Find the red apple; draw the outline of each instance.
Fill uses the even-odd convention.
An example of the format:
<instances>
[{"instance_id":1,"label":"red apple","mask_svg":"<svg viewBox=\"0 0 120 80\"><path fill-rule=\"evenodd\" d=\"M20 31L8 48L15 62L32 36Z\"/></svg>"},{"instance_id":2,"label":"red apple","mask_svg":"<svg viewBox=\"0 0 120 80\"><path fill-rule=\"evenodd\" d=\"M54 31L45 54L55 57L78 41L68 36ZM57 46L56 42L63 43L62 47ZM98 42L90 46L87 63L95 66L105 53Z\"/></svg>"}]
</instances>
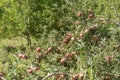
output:
<instances>
[{"instance_id":1,"label":"red apple","mask_svg":"<svg viewBox=\"0 0 120 80\"><path fill-rule=\"evenodd\" d=\"M69 40L65 38L64 40L63 38L63 43L68 44L69 42Z\"/></svg>"},{"instance_id":2,"label":"red apple","mask_svg":"<svg viewBox=\"0 0 120 80\"><path fill-rule=\"evenodd\" d=\"M28 69L27 72L31 74L33 73L33 70L32 69Z\"/></svg>"},{"instance_id":3,"label":"red apple","mask_svg":"<svg viewBox=\"0 0 120 80\"><path fill-rule=\"evenodd\" d=\"M75 39L77 38L73 37L70 39L74 42L77 40Z\"/></svg>"},{"instance_id":4,"label":"red apple","mask_svg":"<svg viewBox=\"0 0 120 80\"><path fill-rule=\"evenodd\" d=\"M79 74L79 78L83 79L84 75L85 74L81 73Z\"/></svg>"},{"instance_id":5,"label":"red apple","mask_svg":"<svg viewBox=\"0 0 120 80\"><path fill-rule=\"evenodd\" d=\"M22 58L23 54L18 54L18 57L21 58Z\"/></svg>"},{"instance_id":6,"label":"red apple","mask_svg":"<svg viewBox=\"0 0 120 80\"><path fill-rule=\"evenodd\" d=\"M80 77L78 76L80 75L76 74L72 76L71 80L76 80Z\"/></svg>"},{"instance_id":7,"label":"red apple","mask_svg":"<svg viewBox=\"0 0 120 80\"><path fill-rule=\"evenodd\" d=\"M73 55L69 53L68 53L64 55L66 56L64 57L68 58L73 57Z\"/></svg>"},{"instance_id":8,"label":"red apple","mask_svg":"<svg viewBox=\"0 0 120 80\"><path fill-rule=\"evenodd\" d=\"M52 51L52 47L50 47L44 52L47 54L51 52Z\"/></svg>"},{"instance_id":9,"label":"red apple","mask_svg":"<svg viewBox=\"0 0 120 80\"><path fill-rule=\"evenodd\" d=\"M89 20L90 19L94 18L94 14L92 13L91 12L88 16Z\"/></svg>"},{"instance_id":10,"label":"red apple","mask_svg":"<svg viewBox=\"0 0 120 80\"><path fill-rule=\"evenodd\" d=\"M18 57L21 58L26 59L28 57L24 54L18 54Z\"/></svg>"},{"instance_id":11,"label":"red apple","mask_svg":"<svg viewBox=\"0 0 120 80\"><path fill-rule=\"evenodd\" d=\"M61 78L65 78L65 75L63 74L62 73Z\"/></svg>"},{"instance_id":12,"label":"red apple","mask_svg":"<svg viewBox=\"0 0 120 80\"><path fill-rule=\"evenodd\" d=\"M83 13L81 12L80 11L77 15L77 17L82 17Z\"/></svg>"},{"instance_id":13,"label":"red apple","mask_svg":"<svg viewBox=\"0 0 120 80\"><path fill-rule=\"evenodd\" d=\"M3 77L4 75L4 73L2 72L0 72L0 77Z\"/></svg>"},{"instance_id":14,"label":"red apple","mask_svg":"<svg viewBox=\"0 0 120 80\"><path fill-rule=\"evenodd\" d=\"M62 50L61 47L57 47L57 50L60 51Z\"/></svg>"},{"instance_id":15,"label":"red apple","mask_svg":"<svg viewBox=\"0 0 120 80\"><path fill-rule=\"evenodd\" d=\"M22 56L23 59L26 59L27 57L24 53Z\"/></svg>"},{"instance_id":16,"label":"red apple","mask_svg":"<svg viewBox=\"0 0 120 80\"><path fill-rule=\"evenodd\" d=\"M35 50L38 52L42 51L41 50L41 47L37 47Z\"/></svg>"},{"instance_id":17,"label":"red apple","mask_svg":"<svg viewBox=\"0 0 120 80\"><path fill-rule=\"evenodd\" d=\"M33 68L36 72L37 71L39 70L39 67L37 66Z\"/></svg>"},{"instance_id":18,"label":"red apple","mask_svg":"<svg viewBox=\"0 0 120 80\"><path fill-rule=\"evenodd\" d=\"M56 78L56 80L61 80L61 76L59 75L57 75Z\"/></svg>"},{"instance_id":19,"label":"red apple","mask_svg":"<svg viewBox=\"0 0 120 80\"><path fill-rule=\"evenodd\" d=\"M84 36L84 34L82 33L80 33L80 36L79 36L81 40Z\"/></svg>"},{"instance_id":20,"label":"red apple","mask_svg":"<svg viewBox=\"0 0 120 80\"><path fill-rule=\"evenodd\" d=\"M72 34L71 33L67 33L66 36L70 36L71 38Z\"/></svg>"},{"instance_id":21,"label":"red apple","mask_svg":"<svg viewBox=\"0 0 120 80\"><path fill-rule=\"evenodd\" d=\"M64 64L66 60L66 58L62 58L60 61L61 64Z\"/></svg>"},{"instance_id":22,"label":"red apple","mask_svg":"<svg viewBox=\"0 0 120 80\"><path fill-rule=\"evenodd\" d=\"M113 60L114 56L115 55L110 55L106 56L106 61L110 62L111 61Z\"/></svg>"}]
</instances>

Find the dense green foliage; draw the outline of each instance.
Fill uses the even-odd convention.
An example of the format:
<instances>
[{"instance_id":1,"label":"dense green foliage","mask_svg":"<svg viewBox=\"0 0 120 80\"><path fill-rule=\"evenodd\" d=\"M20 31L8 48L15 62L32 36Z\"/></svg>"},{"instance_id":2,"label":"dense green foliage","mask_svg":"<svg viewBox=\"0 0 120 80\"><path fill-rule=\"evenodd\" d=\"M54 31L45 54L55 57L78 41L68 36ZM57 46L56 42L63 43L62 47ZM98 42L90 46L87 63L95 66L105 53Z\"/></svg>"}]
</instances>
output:
<instances>
[{"instance_id":1,"label":"dense green foliage","mask_svg":"<svg viewBox=\"0 0 120 80\"><path fill-rule=\"evenodd\" d=\"M120 0L0 0L0 39L1 37L0 44L0 79L13 80L45 80L44 77L47 80L118 80L120 77L120 21ZM51 76L48 74L52 74Z\"/></svg>"}]
</instances>

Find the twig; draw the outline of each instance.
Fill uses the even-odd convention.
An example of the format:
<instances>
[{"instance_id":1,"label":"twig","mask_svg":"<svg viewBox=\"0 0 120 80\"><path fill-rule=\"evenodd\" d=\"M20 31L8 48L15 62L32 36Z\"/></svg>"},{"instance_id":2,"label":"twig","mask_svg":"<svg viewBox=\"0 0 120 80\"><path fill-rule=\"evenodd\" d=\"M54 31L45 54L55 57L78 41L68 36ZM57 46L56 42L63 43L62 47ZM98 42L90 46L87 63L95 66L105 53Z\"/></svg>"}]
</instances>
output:
<instances>
[{"instance_id":1,"label":"twig","mask_svg":"<svg viewBox=\"0 0 120 80\"><path fill-rule=\"evenodd\" d=\"M107 22L112 22L113 23L117 26L120 27L120 22L115 21L110 19L109 20L105 19L103 19L109 21ZM100 19L93 21L94 23L99 21L103 21Z\"/></svg>"},{"instance_id":2,"label":"twig","mask_svg":"<svg viewBox=\"0 0 120 80\"><path fill-rule=\"evenodd\" d=\"M45 76L42 80L46 80L47 78L52 76L55 75L62 75L69 76L69 75L65 73L61 73L59 72L57 73L52 73Z\"/></svg>"},{"instance_id":3,"label":"twig","mask_svg":"<svg viewBox=\"0 0 120 80\"><path fill-rule=\"evenodd\" d=\"M120 27L120 22L117 22L113 20L109 20L112 22L119 27Z\"/></svg>"}]
</instances>

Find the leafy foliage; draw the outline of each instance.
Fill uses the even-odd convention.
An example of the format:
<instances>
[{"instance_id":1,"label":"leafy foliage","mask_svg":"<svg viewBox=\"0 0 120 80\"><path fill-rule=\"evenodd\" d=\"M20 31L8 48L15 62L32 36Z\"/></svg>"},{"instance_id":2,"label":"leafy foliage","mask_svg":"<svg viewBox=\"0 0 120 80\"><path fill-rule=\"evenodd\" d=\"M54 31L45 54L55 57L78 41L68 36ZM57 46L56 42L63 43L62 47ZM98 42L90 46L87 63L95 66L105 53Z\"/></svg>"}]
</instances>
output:
<instances>
[{"instance_id":1,"label":"leafy foliage","mask_svg":"<svg viewBox=\"0 0 120 80\"><path fill-rule=\"evenodd\" d=\"M13 79L17 80L21 79L28 80L46 80L44 79L52 80L50 79L57 80L78 80L76 79L85 80L97 80L95 79L104 80L118 80L120 77L120 54L119 56L120 50L120 25L119 23L120 17L119 11L120 13L120 1L118 0L61 0L0 0L0 38L1 36L0 45L0 79L14 80ZM29 43L29 45L26 44Z\"/></svg>"}]
</instances>

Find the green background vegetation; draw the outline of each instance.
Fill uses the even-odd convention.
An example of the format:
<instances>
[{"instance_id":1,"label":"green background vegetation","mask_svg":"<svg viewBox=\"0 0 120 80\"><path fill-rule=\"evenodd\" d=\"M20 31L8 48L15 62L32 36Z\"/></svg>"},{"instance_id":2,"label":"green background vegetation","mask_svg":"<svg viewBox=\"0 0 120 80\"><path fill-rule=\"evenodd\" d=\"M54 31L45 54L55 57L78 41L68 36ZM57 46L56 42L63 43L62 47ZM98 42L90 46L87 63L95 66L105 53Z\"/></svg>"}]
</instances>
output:
<instances>
[{"instance_id":1,"label":"green background vegetation","mask_svg":"<svg viewBox=\"0 0 120 80\"><path fill-rule=\"evenodd\" d=\"M78 74L82 74L83 76L78 78L78 80L118 80L120 77L120 0L0 0L0 74L3 74L3 76L0 75L1 78L5 78L7 80L41 80L49 73L55 73L60 72L68 74L65 78L61 78L61 80L77 80L75 79L71 79L73 75ZM67 59L64 64L60 64L60 60L64 58L67 53L72 53L75 52L74 56L72 56L72 60ZM33 69L35 65L38 66L39 70L32 73L27 72L28 69ZM67 37L68 39L68 32L70 35L70 40L67 45L63 40ZM22 59L17 56L20 54L25 54L27 57L27 59ZM38 58L38 54L46 55L44 57L40 57L40 63L35 62ZM48 53L50 54L45 54L45 52L50 46L53 50ZM39 53L35 50L37 47L41 47L41 51ZM95 17L89 18L90 10ZM48 77L47 80L52 80L52 77ZM82 13L82 16L78 16L78 13ZM62 48L58 52L58 47ZM81 38L80 33L84 36ZM55 79L57 75L54 75L55 78L53 80L57 80Z\"/></svg>"}]
</instances>

